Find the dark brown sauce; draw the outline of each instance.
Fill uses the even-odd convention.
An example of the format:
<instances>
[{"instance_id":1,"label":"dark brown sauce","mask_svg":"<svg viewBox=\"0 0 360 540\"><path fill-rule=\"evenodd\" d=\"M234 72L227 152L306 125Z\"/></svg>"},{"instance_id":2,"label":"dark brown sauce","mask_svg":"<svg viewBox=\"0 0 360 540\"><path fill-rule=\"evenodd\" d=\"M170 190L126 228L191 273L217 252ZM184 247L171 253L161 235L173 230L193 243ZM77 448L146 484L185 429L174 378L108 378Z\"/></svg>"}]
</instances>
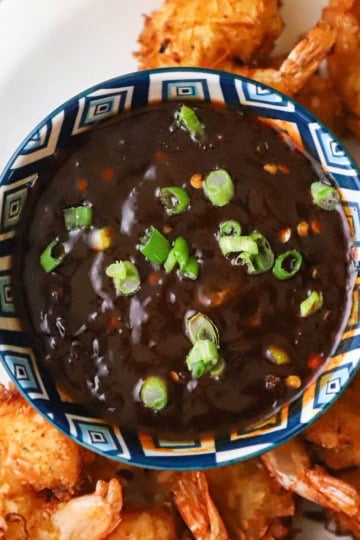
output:
<instances>
[{"instance_id":1,"label":"dark brown sauce","mask_svg":"<svg viewBox=\"0 0 360 540\"><path fill-rule=\"evenodd\" d=\"M307 364L309 357L319 353L325 360L335 345L347 311L349 288L349 239L342 210L326 212L312 204L310 186L319 176L310 160L284 142L278 133L246 114L204 104L196 104L196 111L206 129L206 140L203 146L193 141L187 132L174 126L174 114L180 104L169 103L124 114L77 139L73 147L56 156L52 168L37 181L25 210L18 236L16 274L20 284L16 301L31 343L39 358L68 392L95 412L131 430L142 428L158 434L176 433L177 438L209 431L224 431L231 427L247 424L269 413L297 392L284 384L287 376L297 374L305 385L312 373ZM257 276L248 275L244 267L232 266L219 250L217 238L218 224L226 219L239 220L245 235L255 229L266 235L276 255L291 249L298 249L304 257L301 271L289 281L278 281L270 271ZM209 315L219 329L222 355L226 362L225 373L217 379L206 375L195 381L186 367L185 359L191 345L185 333L184 320L189 313L199 311ZM181 279L177 272L166 273L150 264L136 248L146 228L155 225L161 231L169 225L168 239L185 236L200 263L200 274L196 281ZM94 228L110 226L114 233L111 248L97 253L88 246L88 230L66 233L62 209L85 202L94 206ZM211 204L201 189L194 189L188 181L195 172L204 175L216 168L225 168L235 182L235 196L228 205L218 208ZM130 259L136 264L141 276L141 288L134 297L116 296L112 281L105 274L105 268L116 259ZM162 375L169 384L169 405L155 414L138 401L138 388L143 378L150 374ZM170 185L185 186L191 197L191 208L182 214L169 217L156 195L159 188ZM39 265L39 257L46 245L56 237L69 243L71 251L54 273L46 274ZM324 292L324 305L320 311L305 319L299 318L299 304L313 288ZM272 344L282 347L292 360L288 365L275 366L265 356L265 349ZM321 233L310 231L304 237L297 233L298 222L315 220L321 227ZM291 239L285 244L279 241L280 229L291 227ZM262 168L269 163L285 165L273 175ZM155 271L157 280L148 279Z\"/></svg>"}]
</instances>

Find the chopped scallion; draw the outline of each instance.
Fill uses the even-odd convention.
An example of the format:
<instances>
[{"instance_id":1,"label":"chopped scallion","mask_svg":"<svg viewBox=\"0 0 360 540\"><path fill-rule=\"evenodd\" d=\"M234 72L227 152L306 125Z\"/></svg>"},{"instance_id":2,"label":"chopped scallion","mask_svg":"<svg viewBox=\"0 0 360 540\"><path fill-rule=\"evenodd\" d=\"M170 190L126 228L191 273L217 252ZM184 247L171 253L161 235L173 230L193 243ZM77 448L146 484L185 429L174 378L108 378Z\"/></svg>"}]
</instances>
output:
<instances>
[{"instance_id":1,"label":"chopped scallion","mask_svg":"<svg viewBox=\"0 0 360 540\"><path fill-rule=\"evenodd\" d=\"M76 229L88 227L92 225L93 219L93 208L90 206L77 206L75 207L70 207L63 210L65 226L68 231Z\"/></svg>"},{"instance_id":2,"label":"chopped scallion","mask_svg":"<svg viewBox=\"0 0 360 540\"><path fill-rule=\"evenodd\" d=\"M185 211L188 207L190 203L190 198L188 194L184 188L175 186L171 186L169 187L165 187L160 189L159 195L161 202L165 207L169 215L175 214L179 214Z\"/></svg>"},{"instance_id":3,"label":"chopped scallion","mask_svg":"<svg viewBox=\"0 0 360 540\"><path fill-rule=\"evenodd\" d=\"M190 257L188 261L182 271L180 272L183 277L193 280L196 280L198 276L199 272L199 263L195 257Z\"/></svg>"},{"instance_id":4,"label":"chopped scallion","mask_svg":"<svg viewBox=\"0 0 360 540\"><path fill-rule=\"evenodd\" d=\"M339 194L337 190L333 187L329 185L319 181L311 183L311 192L314 204L315 204L324 210L331 211L335 209L340 200Z\"/></svg>"},{"instance_id":5,"label":"chopped scallion","mask_svg":"<svg viewBox=\"0 0 360 540\"><path fill-rule=\"evenodd\" d=\"M144 236L141 240L139 248L140 252L152 263L159 265L164 263L170 251L170 243L168 239L157 229L152 226L148 229L147 229Z\"/></svg>"},{"instance_id":6,"label":"chopped scallion","mask_svg":"<svg viewBox=\"0 0 360 540\"><path fill-rule=\"evenodd\" d=\"M234 195L234 186L233 181L231 177L227 171L223 169L216 169L208 174L203 184L203 187L205 194L213 205L221 207L229 203Z\"/></svg>"},{"instance_id":7,"label":"chopped scallion","mask_svg":"<svg viewBox=\"0 0 360 540\"><path fill-rule=\"evenodd\" d=\"M188 244L186 240L182 237L177 237L175 241L171 250L175 257L179 267L180 271L182 272L190 258L190 249Z\"/></svg>"},{"instance_id":8,"label":"chopped scallion","mask_svg":"<svg viewBox=\"0 0 360 540\"><path fill-rule=\"evenodd\" d=\"M246 265L248 274L257 275L263 273L271 269L274 263L274 254L268 241L265 236L255 230L249 236L250 239L257 243L258 253L252 253L249 251L242 251L233 262L235 264L242 264Z\"/></svg>"},{"instance_id":9,"label":"chopped scallion","mask_svg":"<svg viewBox=\"0 0 360 540\"><path fill-rule=\"evenodd\" d=\"M188 244L186 240L182 237L177 237L164 263L164 268L167 273L172 272L177 264L179 267L180 274L184 277L195 280L198 276L199 270L199 264L195 257L190 257L190 249Z\"/></svg>"},{"instance_id":10,"label":"chopped scallion","mask_svg":"<svg viewBox=\"0 0 360 540\"><path fill-rule=\"evenodd\" d=\"M208 340L198 340L193 346L189 352L186 359L186 363L189 370L195 378L199 378L205 374L210 373L211 371L216 365L219 359L219 354L216 345L212 341Z\"/></svg>"},{"instance_id":11,"label":"chopped scallion","mask_svg":"<svg viewBox=\"0 0 360 540\"><path fill-rule=\"evenodd\" d=\"M156 376L148 376L144 381L141 387L140 394L140 398L144 406L153 410L154 411L159 411L165 408L168 402L168 393L166 381L162 377Z\"/></svg>"},{"instance_id":12,"label":"chopped scallion","mask_svg":"<svg viewBox=\"0 0 360 540\"><path fill-rule=\"evenodd\" d=\"M294 249L285 252L281 254L276 258L272 271L275 277L280 280L287 280L293 277L297 274L301 267L303 258L301 253Z\"/></svg>"},{"instance_id":13,"label":"chopped scallion","mask_svg":"<svg viewBox=\"0 0 360 540\"><path fill-rule=\"evenodd\" d=\"M226 221L221 223L219 229L219 234L220 238L222 237L231 236L238 237L236 236L241 236L241 225L238 221L234 220L228 220Z\"/></svg>"},{"instance_id":14,"label":"chopped scallion","mask_svg":"<svg viewBox=\"0 0 360 540\"><path fill-rule=\"evenodd\" d=\"M318 291L312 291L306 299L301 302L300 307L300 314L302 318L308 317L315 313L321 309L323 305L323 294Z\"/></svg>"},{"instance_id":15,"label":"chopped scallion","mask_svg":"<svg viewBox=\"0 0 360 540\"><path fill-rule=\"evenodd\" d=\"M223 236L219 238L219 245L222 252L225 256L231 253L238 253L245 252L254 255L258 254L259 250L256 241L251 238L251 236Z\"/></svg>"},{"instance_id":16,"label":"chopped scallion","mask_svg":"<svg viewBox=\"0 0 360 540\"><path fill-rule=\"evenodd\" d=\"M113 279L114 286L117 293L122 295L127 296L134 294L139 290L140 286L140 278L139 273L135 265L129 261L125 260L126 261L117 261L111 264L106 268L105 272L107 276Z\"/></svg>"},{"instance_id":17,"label":"chopped scallion","mask_svg":"<svg viewBox=\"0 0 360 540\"><path fill-rule=\"evenodd\" d=\"M193 109L185 105L182 105L179 111L175 114L175 118L179 126L183 128L188 131L190 135L194 140L198 141L202 141L205 132L203 124L201 123Z\"/></svg>"},{"instance_id":18,"label":"chopped scallion","mask_svg":"<svg viewBox=\"0 0 360 540\"><path fill-rule=\"evenodd\" d=\"M51 272L60 265L63 260L65 256L65 251L63 246L58 239L53 239L43 251L40 256L40 263L43 269L47 273Z\"/></svg>"},{"instance_id":19,"label":"chopped scallion","mask_svg":"<svg viewBox=\"0 0 360 540\"><path fill-rule=\"evenodd\" d=\"M224 373L226 366L224 359L221 357L220 357L217 363L214 367L210 372L211 377L219 377Z\"/></svg>"},{"instance_id":20,"label":"chopped scallion","mask_svg":"<svg viewBox=\"0 0 360 540\"><path fill-rule=\"evenodd\" d=\"M219 333L217 328L211 319L207 316L200 312L198 312L189 319L186 324L186 328L188 336L190 340L193 345L200 340L207 340L212 341L218 348L219 344Z\"/></svg>"}]
</instances>

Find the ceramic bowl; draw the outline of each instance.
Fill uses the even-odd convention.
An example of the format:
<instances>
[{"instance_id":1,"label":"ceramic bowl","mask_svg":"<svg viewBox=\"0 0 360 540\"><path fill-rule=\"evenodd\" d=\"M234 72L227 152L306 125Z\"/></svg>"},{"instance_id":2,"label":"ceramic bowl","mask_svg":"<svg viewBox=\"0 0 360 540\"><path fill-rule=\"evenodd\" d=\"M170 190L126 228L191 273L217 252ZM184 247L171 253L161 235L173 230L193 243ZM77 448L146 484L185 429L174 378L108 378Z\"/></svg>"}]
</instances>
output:
<instances>
[{"instance_id":1,"label":"ceramic bowl","mask_svg":"<svg viewBox=\"0 0 360 540\"><path fill-rule=\"evenodd\" d=\"M225 73L190 68L147 71L122 76L99 84L70 99L45 118L29 135L14 154L0 177L0 350L1 360L15 385L29 402L53 424L71 438L90 449L110 458L146 467L173 469L196 469L213 467L249 458L273 448L301 432L333 403L347 385L357 370L360 356L359 287L355 282L351 314L336 351L321 368L306 389L290 404L284 405L276 414L261 424L240 432L234 431L219 439L210 437L178 442L158 439L142 433L129 433L99 418L90 417L81 405L62 398L49 374L43 370L25 340L13 304L11 267L17 223L29 191L40 171L47 167L53 153L69 143L70 139L90 129L98 122L129 109L155 102L178 99L189 101L202 100L225 103L251 112L276 126L299 147L313 156L323 170L332 176L340 191L345 212L354 236L353 258L357 269L360 263L360 208L359 173L342 146L326 128L301 106L287 97L259 83Z\"/></svg>"}]
</instances>

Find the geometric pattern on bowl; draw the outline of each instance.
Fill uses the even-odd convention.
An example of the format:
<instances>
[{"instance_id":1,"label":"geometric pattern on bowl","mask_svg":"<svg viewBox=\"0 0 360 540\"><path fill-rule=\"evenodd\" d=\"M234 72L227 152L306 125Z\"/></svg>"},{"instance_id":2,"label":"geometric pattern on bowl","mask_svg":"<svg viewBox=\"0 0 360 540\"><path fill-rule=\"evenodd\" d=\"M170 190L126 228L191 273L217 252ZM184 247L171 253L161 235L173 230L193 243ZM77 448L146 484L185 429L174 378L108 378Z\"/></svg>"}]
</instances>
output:
<instances>
[{"instance_id":1,"label":"geometric pattern on bowl","mask_svg":"<svg viewBox=\"0 0 360 540\"><path fill-rule=\"evenodd\" d=\"M340 190L346 216L355 236L353 260L360 270L360 199L358 171L337 139L300 105L287 97L259 83L216 71L189 68L181 69L151 70L118 77L90 88L59 107L35 128L21 145L0 176L0 360L14 383L27 400L51 422L66 434L88 448L113 459L153 468L182 469L208 468L249 458L272 449L300 432L326 410L347 386L359 367L360 349L359 291L360 277L356 280L351 315L338 348L321 369L303 394L261 424L240 432L232 432L218 440L212 437L178 442L158 439L142 433L130 433L99 418L89 416L83 406L61 396L49 375L40 366L31 350L26 346L14 308L12 297L11 257L17 223L28 193L39 174L56 150L66 145L71 137L91 128L94 123L126 110L154 102L177 99L221 102L250 111L266 121L288 128L288 137L295 137L300 146L313 156L324 170L331 174Z\"/></svg>"}]
</instances>

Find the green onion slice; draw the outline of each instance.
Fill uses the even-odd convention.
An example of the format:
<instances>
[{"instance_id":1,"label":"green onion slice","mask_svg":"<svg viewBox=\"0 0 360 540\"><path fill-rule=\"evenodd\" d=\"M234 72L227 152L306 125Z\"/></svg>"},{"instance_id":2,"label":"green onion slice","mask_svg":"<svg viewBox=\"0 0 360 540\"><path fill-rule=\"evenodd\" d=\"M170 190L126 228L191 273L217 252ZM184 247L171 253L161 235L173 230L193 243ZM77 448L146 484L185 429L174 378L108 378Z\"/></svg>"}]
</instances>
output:
<instances>
[{"instance_id":1,"label":"green onion slice","mask_svg":"<svg viewBox=\"0 0 360 540\"><path fill-rule=\"evenodd\" d=\"M324 210L331 211L335 209L340 200L339 194L337 190L333 187L329 185L319 181L311 183L311 192L314 204L315 204Z\"/></svg>"},{"instance_id":2,"label":"green onion slice","mask_svg":"<svg viewBox=\"0 0 360 540\"><path fill-rule=\"evenodd\" d=\"M201 123L193 109L185 105L182 105L179 111L175 114L175 118L179 126L183 128L188 131L190 135L194 140L198 141L202 141L205 132L203 124Z\"/></svg>"},{"instance_id":3,"label":"green onion slice","mask_svg":"<svg viewBox=\"0 0 360 540\"><path fill-rule=\"evenodd\" d=\"M316 291L312 291L306 299L301 302L300 307L300 314L302 318L308 317L315 313L321 309L323 305L323 296L322 292Z\"/></svg>"},{"instance_id":4,"label":"green onion slice","mask_svg":"<svg viewBox=\"0 0 360 540\"><path fill-rule=\"evenodd\" d=\"M177 237L164 263L164 268L167 273L172 272L178 264L181 276L189 279L196 280L198 276L199 272L199 264L196 258L190 255L190 249L188 244L186 240L182 237Z\"/></svg>"},{"instance_id":5,"label":"green onion slice","mask_svg":"<svg viewBox=\"0 0 360 540\"><path fill-rule=\"evenodd\" d=\"M65 254L64 246L60 243L58 239L53 239L43 251L40 256L40 263L43 269L47 273L51 272L60 265L64 258Z\"/></svg>"},{"instance_id":6,"label":"green onion slice","mask_svg":"<svg viewBox=\"0 0 360 540\"><path fill-rule=\"evenodd\" d=\"M259 250L256 241L251 238L251 236L223 236L219 238L219 246L222 252L225 256L231 253L236 253L245 252L254 255L258 254Z\"/></svg>"},{"instance_id":7,"label":"green onion slice","mask_svg":"<svg viewBox=\"0 0 360 540\"><path fill-rule=\"evenodd\" d=\"M153 410L154 411L159 411L165 408L168 402L168 393L166 381L162 377L156 376L148 376L144 381L141 387L140 392L140 398L144 406Z\"/></svg>"},{"instance_id":8,"label":"green onion slice","mask_svg":"<svg viewBox=\"0 0 360 540\"><path fill-rule=\"evenodd\" d=\"M286 351L282 348L276 345L271 345L269 346L268 346L265 352L265 357L269 360L274 364L279 365L283 365L291 362L289 356Z\"/></svg>"},{"instance_id":9,"label":"green onion slice","mask_svg":"<svg viewBox=\"0 0 360 540\"><path fill-rule=\"evenodd\" d=\"M214 367L210 372L211 377L219 377L224 373L226 366L225 360L221 357L220 357L217 363Z\"/></svg>"},{"instance_id":10,"label":"green onion slice","mask_svg":"<svg viewBox=\"0 0 360 540\"><path fill-rule=\"evenodd\" d=\"M285 252L281 254L276 258L272 271L275 277L280 280L287 280L293 277L297 274L301 267L303 258L301 253L294 249Z\"/></svg>"},{"instance_id":11,"label":"green onion slice","mask_svg":"<svg viewBox=\"0 0 360 540\"><path fill-rule=\"evenodd\" d=\"M189 352L186 359L186 363L189 370L195 378L199 378L205 374L210 373L211 371L216 365L219 359L219 354L216 345L210 340L198 340L193 346Z\"/></svg>"},{"instance_id":12,"label":"green onion slice","mask_svg":"<svg viewBox=\"0 0 360 540\"><path fill-rule=\"evenodd\" d=\"M196 280L198 276L200 267L199 263L195 257L190 257L188 261L182 271L180 272L183 277L193 280Z\"/></svg>"},{"instance_id":13,"label":"green onion slice","mask_svg":"<svg viewBox=\"0 0 360 540\"><path fill-rule=\"evenodd\" d=\"M175 214L179 214L185 211L188 207L190 203L190 198L188 194L184 188L173 186L165 187L160 189L159 195L161 202L165 207L169 215Z\"/></svg>"},{"instance_id":14,"label":"green onion slice","mask_svg":"<svg viewBox=\"0 0 360 540\"><path fill-rule=\"evenodd\" d=\"M213 205L221 207L229 203L234 195L234 185L231 177L227 171L223 169L216 169L208 174L203 184L203 187L205 194Z\"/></svg>"},{"instance_id":15,"label":"green onion slice","mask_svg":"<svg viewBox=\"0 0 360 540\"><path fill-rule=\"evenodd\" d=\"M152 263L159 265L164 263L170 251L170 243L168 239L157 229L153 226L150 226L146 231L144 237L141 239L139 249L142 254Z\"/></svg>"},{"instance_id":16,"label":"green onion slice","mask_svg":"<svg viewBox=\"0 0 360 540\"><path fill-rule=\"evenodd\" d=\"M106 268L105 272L107 276L113 279L114 286L117 293L122 295L127 296L134 294L139 290L141 283L139 273L136 267L132 262L126 260L124 261L117 261L111 264Z\"/></svg>"},{"instance_id":17,"label":"green onion slice","mask_svg":"<svg viewBox=\"0 0 360 540\"><path fill-rule=\"evenodd\" d=\"M219 348L219 333L217 328L211 319L207 316L200 312L198 312L189 319L186 324L186 329L188 336L190 340L193 345L198 341L203 340L208 340L214 343Z\"/></svg>"},{"instance_id":18,"label":"green onion slice","mask_svg":"<svg viewBox=\"0 0 360 540\"><path fill-rule=\"evenodd\" d=\"M65 226L66 230L69 231L76 229L88 227L92 225L93 221L93 208L90 206L78 206L74 207L70 207L63 210Z\"/></svg>"},{"instance_id":19,"label":"green onion slice","mask_svg":"<svg viewBox=\"0 0 360 540\"><path fill-rule=\"evenodd\" d=\"M242 231L241 225L238 221L234 220L228 220L226 221L221 223L219 229L219 235L221 239L221 237L232 236L236 237L241 236L241 229Z\"/></svg>"},{"instance_id":20,"label":"green onion slice","mask_svg":"<svg viewBox=\"0 0 360 540\"><path fill-rule=\"evenodd\" d=\"M258 249L258 253L253 253L249 251L244 251L240 253L233 262L234 265L241 264L246 265L248 274L257 275L263 273L271 269L274 263L274 254L270 245L265 236L255 230L249 236L256 244Z\"/></svg>"}]
</instances>

